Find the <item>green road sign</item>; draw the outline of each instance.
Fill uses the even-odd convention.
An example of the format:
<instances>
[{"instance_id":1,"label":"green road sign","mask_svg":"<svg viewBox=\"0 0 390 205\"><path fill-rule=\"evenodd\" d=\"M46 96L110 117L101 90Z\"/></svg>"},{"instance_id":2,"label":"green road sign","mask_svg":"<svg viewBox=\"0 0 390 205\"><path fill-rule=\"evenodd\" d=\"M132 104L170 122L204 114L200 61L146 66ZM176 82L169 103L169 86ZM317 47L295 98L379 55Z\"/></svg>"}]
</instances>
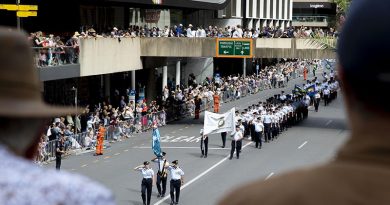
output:
<instances>
[{"instance_id":1,"label":"green road sign","mask_svg":"<svg viewBox=\"0 0 390 205\"><path fill-rule=\"evenodd\" d=\"M239 58L248 58L252 57L252 40L250 39L217 39L217 57Z\"/></svg>"}]
</instances>

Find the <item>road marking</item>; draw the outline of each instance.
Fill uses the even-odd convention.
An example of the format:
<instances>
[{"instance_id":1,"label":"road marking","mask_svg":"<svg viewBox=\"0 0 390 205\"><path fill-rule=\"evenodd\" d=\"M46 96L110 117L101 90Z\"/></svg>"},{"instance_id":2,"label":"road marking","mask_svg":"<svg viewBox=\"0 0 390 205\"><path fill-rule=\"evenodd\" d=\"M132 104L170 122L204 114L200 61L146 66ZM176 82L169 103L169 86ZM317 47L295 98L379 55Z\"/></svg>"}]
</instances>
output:
<instances>
[{"instance_id":1,"label":"road marking","mask_svg":"<svg viewBox=\"0 0 390 205\"><path fill-rule=\"evenodd\" d=\"M130 150L125 149L127 150L124 150L124 152L128 152Z\"/></svg>"},{"instance_id":2,"label":"road marking","mask_svg":"<svg viewBox=\"0 0 390 205\"><path fill-rule=\"evenodd\" d=\"M198 147L161 147L161 149L201 149ZM210 150L230 150L230 148L207 148ZM137 147L135 148L142 149L149 149L152 147Z\"/></svg>"},{"instance_id":3,"label":"road marking","mask_svg":"<svg viewBox=\"0 0 390 205\"><path fill-rule=\"evenodd\" d=\"M115 153L114 156L120 155L120 153Z\"/></svg>"},{"instance_id":4,"label":"road marking","mask_svg":"<svg viewBox=\"0 0 390 205\"><path fill-rule=\"evenodd\" d=\"M99 162L99 160L95 160L95 161L92 162L95 163Z\"/></svg>"},{"instance_id":5,"label":"road marking","mask_svg":"<svg viewBox=\"0 0 390 205\"><path fill-rule=\"evenodd\" d=\"M324 125L327 126L333 122L333 120L330 120Z\"/></svg>"},{"instance_id":6,"label":"road marking","mask_svg":"<svg viewBox=\"0 0 390 205\"><path fill-rule=\"evenodd\" d=\"M307 141L306 141L297 148L300 149L306 144L307 144Z\"/></svg>"},{"instance_id":7,"label":"road marking","mask_svg":"<svg viewBox=\"0 0 390 205\"><path fill-rule=\"evenodd\" d=\"M89 165L85 164L81 166L82 168L87 166Z\"/></svg>"},{"instance_id":8,"label":"road marking","mask_svg":"<svg viewBox=\"0 0 390 205\"><path fill-rule=\"evenodd\" d=\"M182 131L184 129L180 128L179 131Z\"/></svg>"},{"instance_id":9,"label":"road marking","mask_svg":"<svg viewBox=\"0 0 390 205\"><path fill-rule=\"evenodd\" d=\"M110 157L111 156L108 156L104 157L104 159L109 159Z\"/></svg>"},{"instance_id":10,"label":"road marking","mask_svg":"<svg viewBox=\"0 0 390 205\"><path fill-rule=\"evenodd\" d=\"M211 167L194 178L182 186L180 190L182 190L196 181L214 169L225 161L230 157L230 154L224 158L216 164ZM170 199L170 196L167 196L162 199L156 202L154 205L158 205L162 204L165 200ZM241 148L243 149L253 143L251 142L248 143Z\"/></svg>"},{"instance_id":11,"label":"road marking","mask_svg":"<svg viewBox=\"0 0 390 205\"><path fill-rule=\"evenodd\" d=\"M173 131L170 133L174 134L177 132Z\"/></svg>"},{"instance_id":12,"label":"road marking","mask_svg":"<svg viewBox=\"0 0 390 205\"><path fill-rule=\"evenodd\" d=\"M190 127L186 126L185 129L186 127L186 129Z\"/></svg>"},{"instance_id":13,"label":"road marking","mask_svg":"<svg viewBox=\"0 0 390 205\"><path fill-rule=\"evenodd\" d=\"M274 174L274 172L271 172L265 179L265 181L272 177Z\"/></svg>"},{"instance_id":14,"label":"road marking","mask_svg":"<svg viewBox=\"0 0 390 205\"><path fill-rule=\"evenodd\" d=\"M76 169L71 169L71 171L76 171Z\"/></svg>"}]
</instances>

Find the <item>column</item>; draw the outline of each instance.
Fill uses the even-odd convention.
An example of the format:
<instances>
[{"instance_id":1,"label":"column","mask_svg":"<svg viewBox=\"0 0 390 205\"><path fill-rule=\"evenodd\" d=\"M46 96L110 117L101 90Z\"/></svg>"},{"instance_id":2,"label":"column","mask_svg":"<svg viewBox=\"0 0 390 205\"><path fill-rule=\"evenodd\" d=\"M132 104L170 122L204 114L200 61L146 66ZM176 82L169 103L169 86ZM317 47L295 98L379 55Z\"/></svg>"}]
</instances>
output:
<instances>
[{"instance_id":1,"label":"column","mask_svg":"<svg viewBox=\"0 0 390 205\"><path fill-rule=\"evenodd\" d=\"M243 58L243 77L246 77L246 58Z\"/></svg>"},{"instance_id":2,"label":"column","mask_svg":"<svg viewBox=\"0 0 390 205\"><path fill-rule=\"evenodd\" d=\"M110 85L110 74L106 74L105 76L104 74L104 80L105 94L104 92L105 96L103 97L110 97L110 88L111 90Z\"/></svg>"},{"instance_id":3,"label":"column","mask_svg":"<svg viewBox=\"0 0 390 205\"><path fill-rule=\"evenodd\" d=\"M168 66L163 66L163 71L162 86L163 90L167 85L168 72L167 69L168 71Z\"/></svg>"},{"instance_id":4,"label":"column","mask_svg":"<svg viewBox=\"0 0 390 205\"><path fill-rule=\"evenodd\" d=\"M136 85L135 81L136 77L135 79L135 72L137 71L134 70L132 71L131 72L131 89L134 90L135 90L135 85Z\"/></svg>"},{"instance_id":5,"label":"column","mask_svg":"<svg viewBox=\"0 0 390 205\"><path fill-rule=\"evenodd\" d=\"M178 61L176 63L176 79L175 77L176 81L176 86L179 85L180 85L181 78L180 73L181 75L180 65L181 67L181 63L182 62Z\"/></svg>"}]
</instances>

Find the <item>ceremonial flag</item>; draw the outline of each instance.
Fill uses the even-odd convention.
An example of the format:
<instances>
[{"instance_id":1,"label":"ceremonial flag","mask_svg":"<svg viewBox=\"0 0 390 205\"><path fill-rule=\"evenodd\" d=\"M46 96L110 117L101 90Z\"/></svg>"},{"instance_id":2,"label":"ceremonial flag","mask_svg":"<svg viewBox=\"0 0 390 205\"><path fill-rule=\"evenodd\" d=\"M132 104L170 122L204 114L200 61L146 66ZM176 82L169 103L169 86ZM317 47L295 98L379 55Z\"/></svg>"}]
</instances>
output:
<instances>
[{"instance_id":1,"label":"ceremonial flag","mask_svg":"<svg viewBox=\"0 0 390 205\"><path fill-rule=\"evenodd\" d=\"M152 149L154 153L157 157L161 157L162 156L161 152L160 141L160 134L158 128L154 129L153 128L152 139Z\"/></svg>"},{"instance_id":2,"label":"ceremonial flag","mask_svg":"<svg viewBox=\"0 0 390 205\"><path fill-rule=\"evenodd\" d=\"M297 85L295 85L295 87L293 91L293 94L299 95L303 95L306 94L306 90L305 90L299 86Z\"/></svg>"},{"instance_id":3,"label":"ceremonial flag","mask_svg":"<svg viewBox=\"0 0 390 205\"><path fill-rule=\"evenodd\" d=\"M307 94L311 97L313 97L316 93L315 89L315 85L312 85L306 89Z\"/></svg>"},{"instance_id":4,"label":"ceremonial flag","mask_svg":"<svg viewBox=\"0 0 390 205\"><path fill-rule=\"evenodd\" d=\"M205 135L219 133L226 132L231 131L229 132L234 132L235 128L235 108L232 108L231 110L223 114L218 114L206 111L205 113L204 122L204 130L203 134Z\"/></svg>"}]
</instances>

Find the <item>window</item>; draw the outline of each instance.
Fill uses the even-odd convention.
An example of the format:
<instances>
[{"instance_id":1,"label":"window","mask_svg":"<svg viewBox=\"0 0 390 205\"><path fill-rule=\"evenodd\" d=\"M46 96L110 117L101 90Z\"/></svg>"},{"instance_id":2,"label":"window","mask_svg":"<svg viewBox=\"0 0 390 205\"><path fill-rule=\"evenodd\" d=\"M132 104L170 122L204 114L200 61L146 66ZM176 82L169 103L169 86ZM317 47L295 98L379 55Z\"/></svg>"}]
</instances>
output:
<instances>
[{"instance_id":1,"label":"window","mask_svg":"<svg viewBox=\"0 0 390 205\"><path fill-rule=\"evenodd\" d=\"M275 0L271 1L270 2L270 18L273 19L274 18L274 14L273 10L274 6L274 2L273 1Z\"/></svg>"},{"instance_id":2,"label":"window","mask_svg":"<svg viewBox=\"0 0 390 205\"><path fill-rule=\"evenodd\" d=\"M280 19L279 14L279 9L280 7L279 2L280 4L279 0L275 0L276 2L276 19Z\"/></svg>"},{"instance_id":3,"label":"window","mask_svg":"<svg viewBox=\"0 0 390 205\"><path fill-rule=\"evenodd\" d=\"M264 11L263 15L263 18L267 18L267 0L263 0L264 2L263 13Z\"/></svg>"},{"instance_id":4,"label":"window","mask_svg":"<svg viewBox=\"0 0 390 205\"><path fill-rule=\"evenodd\" d=\"M260 4L261 0L257 0L257 6L256 11L257 9L257 15L256 16L257 18L261 18L263 16L260 15L260 11L261 7Z\"/></svg>"},{"instance_id":5,"label":"window","mask_svg":"<svg viewBox=\"0 0 390 205\"><path fill-rule=\"evenodd\" d=\"M249 2L249 8L248 6L249 13L248 17L253 17L254 16L253 13L254 8L253 7L253 1L255 0L248 0Z\"/></svg>"},{"instance_id":6,"label":"window","mask_svg":"<svg viewBox=\"0 0 390 205\"><path fill-rule=\"evenodd\" d=\"M237 0L232 0L231 3L231 11L232 15L230 16L237 16L236 8L237 6Z\"/></svg>"},{"instance_id":7,"label":"window","mask_svg":"<svg viewBox=\"0 0 390 205\"><path fill-rule=\"evenodd\" d=\"M290 10L291 6L291 0L287 0L287 17L285 18L290 19L291 19L291 10L290 12L291 8Z\"/></svg>"},{"instance_id":8,"label":"window","mask_svg":"<svg viewBox=\"0 0 390 205\"><path fill-rule=\"evenodd\" d=\"M286 11L285 8L286 10L285 4L286 6L286 1L288 0L282 0L282 19L286 19L286 15L285 17L286 12L284 11Z\"/></svg>"}]
</instances>

